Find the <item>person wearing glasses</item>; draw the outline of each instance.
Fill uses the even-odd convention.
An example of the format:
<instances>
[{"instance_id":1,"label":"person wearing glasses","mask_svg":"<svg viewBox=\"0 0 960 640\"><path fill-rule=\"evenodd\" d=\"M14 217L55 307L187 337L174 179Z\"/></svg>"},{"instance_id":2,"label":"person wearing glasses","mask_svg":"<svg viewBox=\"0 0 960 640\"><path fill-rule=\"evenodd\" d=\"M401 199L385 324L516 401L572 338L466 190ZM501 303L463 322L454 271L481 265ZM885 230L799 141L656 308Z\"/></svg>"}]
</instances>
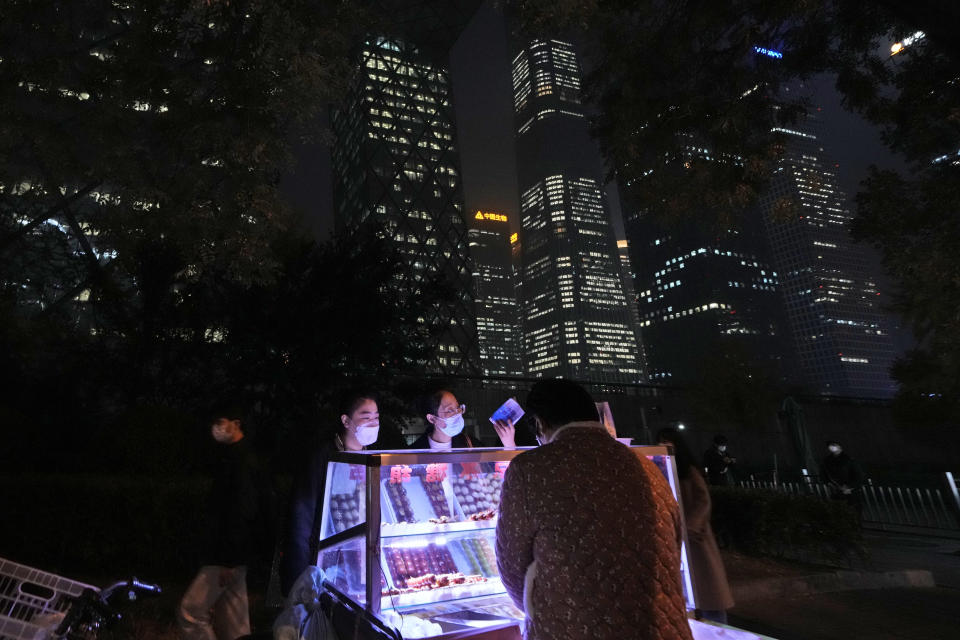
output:
<instances>
[{"instance_id":1,"label":"person wearing glasses","mask_svg":"<svg viewBox=\"0 0 960 640\"><path fill-rule=\"evenodd\" d=\"M439 389L421 398L419 405L420 414L424 416L427 423L427 430L410 447L414 449L449 450L455 448L471 448L484 445L464 432L464 414L467 406L460 403L452 391L445 389ZM515 448L515 430L511 422L497 425L497 432L504 448Z\"/></svg>"}]
</instances>

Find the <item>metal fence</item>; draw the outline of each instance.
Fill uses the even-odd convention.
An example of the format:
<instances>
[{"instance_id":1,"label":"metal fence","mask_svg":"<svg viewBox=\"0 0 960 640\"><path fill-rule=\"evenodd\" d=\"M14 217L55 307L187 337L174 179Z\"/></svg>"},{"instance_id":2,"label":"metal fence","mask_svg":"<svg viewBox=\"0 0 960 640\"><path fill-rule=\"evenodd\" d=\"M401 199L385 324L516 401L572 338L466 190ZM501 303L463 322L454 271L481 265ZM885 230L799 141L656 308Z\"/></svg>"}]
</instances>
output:
<instances>
[{"instance_id":1,"label":"metal fence","mask_svg":"<svg viewBox=\"0 0 960 640\"><path fill-rule=\"evenodd\" d=\"M900 487L889 487L867 484L862 487L862 517L865 525L880 528L891 526L960 531L960 521L952 495L946 495L939 489L931 489ZM771 490L789 494L814 496L823 499L830 499L833 494L830 485L813 481L781 482L746 480L738 483L741 487L754 489Z\"/></svg>"}]
</instances>

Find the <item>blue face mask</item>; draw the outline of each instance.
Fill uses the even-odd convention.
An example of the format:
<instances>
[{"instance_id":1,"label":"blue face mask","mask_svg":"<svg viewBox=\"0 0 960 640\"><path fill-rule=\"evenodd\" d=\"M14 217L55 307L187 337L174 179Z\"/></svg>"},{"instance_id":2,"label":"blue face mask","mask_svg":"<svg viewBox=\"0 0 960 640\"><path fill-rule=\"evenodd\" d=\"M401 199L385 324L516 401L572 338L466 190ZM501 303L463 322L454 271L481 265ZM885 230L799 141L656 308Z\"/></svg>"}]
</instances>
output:
<instances>
[{"instance_id":1,"label":"blue face mask","mask_svg":"<svg viewBox=\"0 0 960 640\"><path fill-rule=\"evenodd\" d=\"M438 429L447 436L452 438L462 432L464 427L464 421L462 413L446 419L437 417L439 424L436 425L437 430Z\"/></svg>"}]
</instances>

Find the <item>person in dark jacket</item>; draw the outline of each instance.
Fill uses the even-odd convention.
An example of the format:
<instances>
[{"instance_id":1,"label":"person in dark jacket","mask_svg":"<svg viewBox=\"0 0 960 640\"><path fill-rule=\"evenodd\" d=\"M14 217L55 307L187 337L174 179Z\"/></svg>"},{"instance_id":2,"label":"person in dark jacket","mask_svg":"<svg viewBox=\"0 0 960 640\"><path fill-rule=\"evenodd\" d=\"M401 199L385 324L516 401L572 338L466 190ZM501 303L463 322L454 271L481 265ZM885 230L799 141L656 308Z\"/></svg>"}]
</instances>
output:
<instances>
[{"instance_id":1,"label":"person in dark jacket","mask_svg":"<svg viewBox=\"0 0 960 640\"><path fill-rule=\"evenodd\" d=\"M376 395L364 390L346 392L340 399L339 407L340 419L332 438L327 439L319 438L317 444L307 451L306 458L296 469L286 530L284 536L280 566L280 583L282 595L286 596L299 576L308 566L316 564L322 518L328 463L332 455L339 451L360 451L376 442L379 432L379 414Z\"/></svg>"},{"instance_id":2,"label":"person in dark jacket","mask_svg":"<svg viewBox=\"0 0 960 640\"><path fill-rule=\"evenodd\" d=\"M861 496L862 474L860 467L844 450L840 442L832 441L828 443L828 454L823 461L822 466L824 477L831 489L831 498L845 502L855 509L859 515L862 508Z\"/></svg>"},{"instance_id":3,"label":"person in dark jacket","mask_svg":"<svg viewBox=\"0 0 960 640\"><path fill-rule=\"evenodd\" d=\"M703 464L709 484L721 486L729 484L730 478L729 479L730 468L736 464L736 458L730 456L727 450L728 446L728 441L725 435L720 434L714 437L712 446L704 453L703 460Z\"/></svg>"},{"instance_id":4,"label":"person in dark jacket","mask_svg":"<svg viewBox=\"0 0 960 640\"><path fill-rule=\"evenodd\" d=\"M427 425L426 431L410 445L412 449L448 450L455 448L471 448L477 446L484 446L482 442L476 441L464 432L464 414L467 406L460 403L452 391L445 389L437 389L421 398L418 405L419 413L425 417ZM512 431L501 436L505 446L514 447Z\"/></svg>"},{"instance_id":5,"label":"person in dark jacket","mask_svg":"<svg viewBox=\"0 0 960 640\"><path fill-rule=\"evenodd\" d=\"M200 570L182 598L177 615L182 634L187 640L220 638L230 640L250 633L246 580L247 566L257 554L255 544L257 539L259 510L258 463L243 430L242 411L235 407L223 406L215 409L210 433L217 444L217 457L215 475L201 529Z\"/></svg>"}]
</instances>

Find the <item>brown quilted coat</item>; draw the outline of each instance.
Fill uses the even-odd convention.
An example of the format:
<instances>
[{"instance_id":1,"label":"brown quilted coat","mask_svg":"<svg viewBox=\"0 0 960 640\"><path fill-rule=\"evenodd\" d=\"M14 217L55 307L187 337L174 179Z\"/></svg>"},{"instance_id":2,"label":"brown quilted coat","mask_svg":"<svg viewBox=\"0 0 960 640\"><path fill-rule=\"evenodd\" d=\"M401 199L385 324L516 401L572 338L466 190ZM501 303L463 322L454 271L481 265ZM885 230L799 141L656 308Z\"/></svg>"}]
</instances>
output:
<instances>
[{"instance_id":1,"label":"brown quilted coat","mask_svg":"<svg viewBox=\"0 0 960 640\"><path fill-rule=\"evenodd\" d=\"M611 438L598 423L575 423L558 433L553 442L517 456L508 467L503 487L496 539L497 562L505 587L517 606L524 607L524 577L532 561L537 562L527 621L526 637L533 640L630 639L686 640L691 638L681 588L679 545L681 534L679 510L667 483L656 466Z\"/></svg>"}]
</instances>

